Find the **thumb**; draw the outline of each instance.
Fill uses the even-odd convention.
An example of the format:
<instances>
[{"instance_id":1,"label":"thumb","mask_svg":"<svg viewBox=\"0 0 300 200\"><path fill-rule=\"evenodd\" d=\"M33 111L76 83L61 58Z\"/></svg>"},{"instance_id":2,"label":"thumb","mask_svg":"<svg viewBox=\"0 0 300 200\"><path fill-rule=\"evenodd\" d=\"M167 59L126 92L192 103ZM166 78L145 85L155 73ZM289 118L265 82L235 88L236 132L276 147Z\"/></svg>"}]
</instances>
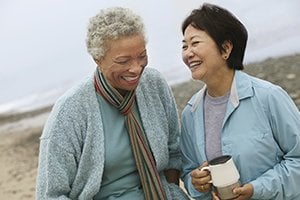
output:
<instances>
[{"instance_id":1,"label":"thumb","mask_svg":"<svg viewBox=\"0 0 300 200\"><path fill-rule=\"evenodd\" d=\"M244 190L240 187L236 188L234 188L232 192L234 194L241 194L243 191Z\"/></svg>"},{"instance_id":2,"label":"thumb","mask_svg":"<svg viewBox=\"0 0 300 200\"><path fill-rule=\"evenodd\" d=\"M244 189L242 188L244 187L238 187L233 189L233 194L239 195L243 194Z\"/></svg>"},{"instance_id":3,"label":"thumb","mask_svg":"<svg viewBox=\"0 0 300 200\"><path fill-rule=\"evenodd\" d=\"M253 190L253 185L248 183L246 184L241 187L234 188L233 191L234 194L239 195L251 197L253 194L254 188Z\"/></svg>"}]
</instances>

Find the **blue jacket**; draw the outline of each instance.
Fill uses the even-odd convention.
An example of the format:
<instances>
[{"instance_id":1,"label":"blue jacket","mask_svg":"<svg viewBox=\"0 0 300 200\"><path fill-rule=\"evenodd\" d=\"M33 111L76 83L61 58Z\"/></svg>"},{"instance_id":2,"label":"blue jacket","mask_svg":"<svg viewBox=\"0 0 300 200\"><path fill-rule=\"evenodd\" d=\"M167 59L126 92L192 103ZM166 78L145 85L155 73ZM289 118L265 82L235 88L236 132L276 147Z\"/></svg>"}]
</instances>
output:
<instances>
[{"instance_id":1,"label":"blue jacket","mask_svg":"<svg viewBox=\"0 0 300 200\"><path fill-rule=\"evenodd\" d=\"M232 155L241 176L240 180L242 184L251 183L254 187L254 193L251 199L274 199L279 200L300 199L300 116L299 111L292 100L283 89L268 82L250 76L240 71L236 71L234 79L231 87L231 91L221 132L221 137L222 153ZM193 198L203 200L212 198L210 192L205 193L201 193L195 190L191 182L190 172L201 165L206 160L205 147L203 109L203 95L206 89L204 85L204 88L194 95L188 103L183 112L182 117L182 133L180 143L182 152L183 166L183 171L182 178L186 188Z\"/></svg>"},{"instance_id":2,"label":"blue jacket","mask_svg":"<svg viewBox=\"0 0 300 200\"><path fill-rule=\"evenodd\" d=\"M104 140L103 125L98 103L93 82L93 76L86 79L63 95L56 103L45 126L43 133L41 137L37 183L36 199L40 200L49 199L56 199L65 200L69 199L90 200L97 194L101 186L101 182L104 170L104 164L105 160L104 153L105 149ZM181 169L181 163L178 138L180 133L178 117L174 98L166 82L158 71L150 68L146 68L143 74L137 89L136 95L138 107L145 132L155 159L157 168L167 195L168 199L187 199L186 195L177 185L168 183L163 172L166 169Z\"/></svg>"}]
</instances>

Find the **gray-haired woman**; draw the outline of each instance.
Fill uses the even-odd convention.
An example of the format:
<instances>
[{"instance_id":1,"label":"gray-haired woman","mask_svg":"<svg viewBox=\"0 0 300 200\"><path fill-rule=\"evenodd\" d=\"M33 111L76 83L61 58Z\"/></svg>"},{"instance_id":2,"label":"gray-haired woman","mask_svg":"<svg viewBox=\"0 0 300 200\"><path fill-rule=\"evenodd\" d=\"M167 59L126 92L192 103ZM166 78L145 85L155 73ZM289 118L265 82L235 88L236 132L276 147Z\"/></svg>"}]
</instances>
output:
<instances>
[{"instance_id":1,"label":"gray-haired woman","mask_svg":"<svg viewBox=\"0 0 300 200\"><path fill-rule=\"evenodd\" d=\"M56 103L46 124L41 138L37 182L37 199L145 199L149 200L158 199L188 199L185 193L178 187L179 175L181 164L178 141L179 133L178 117L174 98L169 87L158 71L150 68L145 68L148 62L144 26L141 18L130 10L125 8L116 7L101 10L99 14L91 18L88 28L86 44L89 52L97 65L95 73L64 94Z\"/></svg>"}]
</instances>

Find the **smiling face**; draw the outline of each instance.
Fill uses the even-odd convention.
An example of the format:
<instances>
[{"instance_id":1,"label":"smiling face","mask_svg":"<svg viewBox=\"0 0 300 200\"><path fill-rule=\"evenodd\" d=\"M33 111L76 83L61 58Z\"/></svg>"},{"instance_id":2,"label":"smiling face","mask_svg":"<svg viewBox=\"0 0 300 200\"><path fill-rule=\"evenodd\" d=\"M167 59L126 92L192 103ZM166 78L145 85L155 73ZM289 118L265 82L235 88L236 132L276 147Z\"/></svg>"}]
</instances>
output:
<instances>
[{"instance_id":1,"label":"smiling face","mask_svg":"<svg viewBox=\"0 0 300 200\"><path fill-rule=\"evenodd\" d=\"M192 78L196 80L201 80L207 84L214 82L222 76L227 75L222 73L223 69L226 71L227 65L226 60L228 57L227 52L221 53L213 39L204 31L197 29L190 25L189 25L184 32L184 36L182 50L182 58L185 64L188 66L192 73Z\"/></svg>"},{"instance_id":2,"label":"smiling face","mask_svg":"<svg viewBox=\"0 0 300 200\"><path fill-rule=\"evenodd\" d=\"M122 95L124 92L134 90L137 86L139 82L140 78L145 67L148 63L146 48L146 43L143 35L134 35L132 36L124 37L119 39L108 41L106 44L108 49L105 55L102 59L96 61L102 72L104 76L111 86L118 90Z\"/></svg>"}]
</instances>

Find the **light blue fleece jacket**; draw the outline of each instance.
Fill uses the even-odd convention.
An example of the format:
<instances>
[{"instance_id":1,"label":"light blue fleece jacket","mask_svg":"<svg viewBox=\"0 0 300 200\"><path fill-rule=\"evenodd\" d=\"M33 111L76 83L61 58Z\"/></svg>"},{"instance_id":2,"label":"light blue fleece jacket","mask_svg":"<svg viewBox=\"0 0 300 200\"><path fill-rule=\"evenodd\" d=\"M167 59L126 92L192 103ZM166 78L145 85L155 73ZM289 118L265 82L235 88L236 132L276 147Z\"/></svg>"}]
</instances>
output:
<instances>
[{"instance_id":1,"label":"light blue fleece jacket","mask_svg":"<svg viewBox=\"0 0 300 200\"><path fill-rule=\"evenodd\" d=\"M78 85L67 92L56 102L44 128L41 138L37 182L36 199L71 199L90 200L100 189L104 166L104 141L105 141L101 116L93 83L93 76L86 79ZM179 147L179 125L177 112L174 97L168 85L159 72L150 68L145 68L136 92L137 103L141 119L155 159L158 171L169 199L186 199L186 196L180 188L174 184L168 184L162 170L171 169L181 169L181 161Z\"/></svg>"},{"instance_id":2,"label":"light blue fleece jacket","mask_svg":"<svg viewBox=\"0 0 300 200\"><path fill-rule=\"evenodd\" d=\"M236 71L234 79L231 87L231 91L223 124L221 134L222 153L232 155L241 176L241 183L251 183L254 187L254 193L251 199L264 199L283 200L300 199L300 116L299 111L292 100L283 89L268 82L250 76L240 71ZM196 199L206 200L211 199L211 193L203 193L197 192L191 183L190 172L201 165L206 160L205 149L203 109L203 95L206 89L205 87L194 95L188 103L183 112L182 117L182 130L180 144L182 150L183 168L182 178L189 193Z\"/></svg>"}]
</instances>

